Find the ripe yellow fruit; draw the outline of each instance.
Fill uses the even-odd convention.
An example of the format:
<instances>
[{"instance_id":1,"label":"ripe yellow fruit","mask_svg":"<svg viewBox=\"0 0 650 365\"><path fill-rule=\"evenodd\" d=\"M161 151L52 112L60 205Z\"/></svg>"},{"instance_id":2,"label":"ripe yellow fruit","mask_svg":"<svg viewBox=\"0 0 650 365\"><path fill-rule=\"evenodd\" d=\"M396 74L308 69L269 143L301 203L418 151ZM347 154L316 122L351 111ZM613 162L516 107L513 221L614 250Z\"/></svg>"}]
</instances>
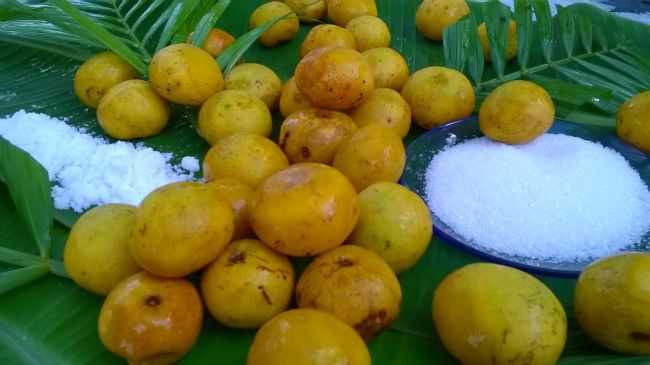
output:
<instances>
[{"instance_id":1,"label":"ripe yellow fruit","mask_svg":"<svg viewBox=\"0 0 650 365\"><path fill-rule=\"evenodd\" d=\"M549 94L541 87L529 81L517 80L502 84L489 94L481 106L479 113L479 125L482 132L488 137L496 141L511 144L523 144L531 141L545 133L552 127L555 117L555 106Z\"/></svg>"},{"instance_id":2,"label":"ripe yellow fruit","mask_svg":"<svg viewBox=\"0 0 650 365\"><path fill-rule=\"evenodd\" d=\"M151 84L158 94L168 100L178 104L199 106L211 96L223 89L224 81L220 68L211 55L205 51L190 44L181 43L162 48L153 58L149 66L149 76Z\"/></svg>"},{"instance_id":3,"label":"ripe yellow fruit","mask_svg":"<svg viewBox=\"0 0 650 365\"><path fill-rule=\"evenodd\" d=\"M398 92L392 89L384 88L380 89L375 89L367 100L362 104L356 108L350 111L350 115L361 128L370 125L379 125L392 130L401 137L404 138L409 132L411 125L411 109L408 104Z\"/></svg>"},{"instance_id":4,"label":"ripe yellow fruit","mask_svg":"<svg viewBox=\"0 0 650 365\"><path fill-rule=\"evenodd\" d=\"M357 49L362 52L372 48L387 47L390 45L391 39L391 33L386 23L382 19L375 16L364 15L355 18L348 22L346 28L354 37L356 41Z\"/></svg>"},{"instance_id":5,"label":"ripe yellow fruit","mask_svg":"<svg viewBox=\"0 0 650 365\"><path fill-rule=\"evenodd\" d=\"M275 252L258 240L240 240L232 243L217 260L204 271L201 283L201 289L208 311L221 323L230 327L248 329L257 328L287 308L290 302L294 284L294 273L291 264L287 258Z\"/></svg>"},{"instance_id":6,"label":"ripe yellow fruit","mask_svg":"<svg viewBox=\"0 0 650 365\"><path fill-rule=\"evenodd\" d=\"M377 6L375 0L327 0L328 11L327 12L332 22L340 26L344 27L353 19L363 15L377 16Z\"/></svg>"},{"instance_id":7,"label":"ripe yellow fruit","mask_svg":"<svg viewBox=\"0 0 650 365\"><path fill-rule=\"evenodd\" d=\"M314 163L300 163L292 166L268 178L257 190L251 209L251 223L256 234L265 243L275 250L291 256L312 256L334 248L342 244L357 223L358 217L358 198L353 186L340 172L330 166Z\"/></svg>"},{"instance_id":8,"label":"ripe yellow fruit","mask_svg":"<svg viewBox=\"0 0 650 365\"><path fill-rule=\"evenodd\" d=\"M246 63L235 66L226 77L225 89L241 90L262 100L271 111L277 106L280 96L282 88L282 82L275 72L266 66L254 63Z\"/></svg>"},{"instance_id":9,"label":"ripe yellow fruit","mask_svg":"<svg viewBox=\"0 0 650 365\"><path fill-rule=\"evenodd\" d=\"M508 28L508 42L506 50L506 58L508 61L515 58L517 54L517 26L515 20L510 20ZM481 23L478 29L478 33L480 42L484 53L484 57L487 61L491 61L491 51L485 23Z\"/></svg>"},{"instance_id":10,"label":"ripe yellow fruit","mask_svg":"<svg viewBox=\"0 0 650 365\"><path fill-rule=\"evenodd\" d=\"M228 202L233 210L234 216L234 231L232 239L235 240L253 237L253 233L250 224L249 212L254 193L252 189L246 185L234 179L223 178L213 180L206 185L213 189L220 197Z\"/></svg>"},{"instance_id":11,"label":"ripe yellow fruit","mask_svg":"<svg viewBox=\"0 0 650 365\"><path fill-rule=\"evenodd\" d=\"M370 365L371 361L370 355L364 342L352 328L332 315L311 309L295 309L280 314L264 325L257 333L248 354L247 365L323 365L327 364Z\"/></svg>"},{"instance_id":12,"label":"ripe yellow fruit","mask_svg":"<svg viewBox=\"0 0 650 365\"><path fill-rule=\"evenodd\" d=\"M635 96L623 104L620 108L617 114L617 133L620 138L647 153L650 153L650 122L647 120L650 115L650 91L646 91Z\"/></svg>"},{"instance_id":13,"label":"ripe yellow fruit","mask_svg":"<svg viewBox=\"0 0 650 365\"><path fill-rule=\"evenodd\" d=\"M82 64L75 74L74 83L74 89L77 96L85 105L92 108L96 108L105 94L114 86L128 80L135 79L137 74L133 67L112 52L102 52L91 57Z\"/></svg>"},{"instance_id":14,"label":"ripe yellow fruit","mask_svg":"<svg viewBox=\"0 0 650 365\"><path fill-rule=\"evenodd\" d=\"M455 23L464 16L470 13L470 9L465 0L424 0L417 10L415 20L417 29L426 37L435 41L442 41L443 29Z\"/></svg>"},{"instance_id":15,"label":"ripe yellow fruit","mask_svg":"<svg viewBox=\"0 0 650 365\"><path fill-rule=\"evenodd\" d=\"M139 267L132 257L129 247L131 233L135 225L135 218L136 208L130 205L116 204L110 204L94 208L83 214L71 229L64 251L64 263L66 272L78 285L97 294L106 295L121 281L139 271Z\"/></svg>"},{"instance_id":16,"label":"ripe yellow fruit","mask_svg":"<svg viewBox=\"0 0 650 365\"><path fill-rule=\"evenodd\" d=\"M300 48L300 58L302 58L315 49L325 47L341 47L356 50L357 48L355 39L352 33L345 28L331 24L322 24L316 26L310 30Z\"/></svg>"},{"instance_id":17,"label":"ripe yellow fruit","mask_svg":"<svg viewBox=\"0 0 650 365\"><path fill-rule=\"evenodd\" d=\"M251 29L256 28L262 25L266 22L280 16L290 14L289 16L279 21L260 36L259 40L264 47L272 47L284 42L291 40L295 37L299 30L299 18L287 4L279 1L271 1L262 4L252 13L249 24Z\"/></svg>"},{"instance_id":18,"label":"ripe yellow fruit","mask_svg":"<svg viewBox=\"0 0 650 365\"><path fill-rule=\"evenodd\" d=\"M232 35L225 31L217 28L213 28L215 29L211 29L203 45L202 49L209 53L212 57L216 58L230 45L235 42L235 38ZM187 43L191 43L191 39L193 34L191 33L188 38Z\"/></svg>"},{"instance_id":19,"label":"ripe yellow fruit","mask_svg":"<svg viewBox=\"0 0 650 365\"><path fill-rule=\"evenodd\" d=\"M281 113L285 118L298 111L306 109L313 108L307 97L302 94L298 89L294 77L291 77L284 86L281 95L279 108Z\"/></svg>"},{"instance_id":20,"label":"ripe yellow fruit","mask_svg":"<svg viewBox=\"0 0 650 365\"><path fill-rule=\"evenodd\" d=\"M326 0L283 0L299 17L301 21L306 22L313 22L317 21L321 19L325 16L327 11L327 7Z\"/></svg>"},{"instance_id":21,"label":"ripe yellow fruit","mask_svg":"<svg viewBox=\"0 0 650 365\"><path fill-rule=\"evenodd\" d=\"M383 47L366 50L362 54L371 67L373 73L376 88L389 88L400 91L407 80L409 76L409 68L403 56L394 49Z\"/></svg>"}]
</instances>

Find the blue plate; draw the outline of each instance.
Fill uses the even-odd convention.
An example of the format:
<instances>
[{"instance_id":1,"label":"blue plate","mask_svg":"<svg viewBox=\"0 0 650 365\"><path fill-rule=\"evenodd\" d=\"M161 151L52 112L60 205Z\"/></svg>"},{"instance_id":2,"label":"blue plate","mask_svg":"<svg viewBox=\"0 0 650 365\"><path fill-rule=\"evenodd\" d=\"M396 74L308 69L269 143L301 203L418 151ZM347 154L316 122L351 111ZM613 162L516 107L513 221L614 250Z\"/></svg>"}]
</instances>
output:
<instances>
[{"instance_id":1,"label":"blue plate","mask_svg":"<svg viewBox=\"0 0 650 365\"><path fill-rule=\"evenodd\" d=\"M427 167L433 156L446 147L451 139L460 142L465 140L482 136L476 118L470 118L446 125L429 131L419 137L408 146L407 153L407 164L400 183L414 191L426 200L425 177ZM534 273L564 276L577 276L592 261L552 262L511 255L486 249L462 237L435 216L435 212L431 210L433 221L434 231L437 236L453 245L468 251L486 260L519 268ZM649 156L625 143L611 133L611 129L588 128L575 124L556 120L549 133L563 134L573 136L600 143L615 150L625 157L638 172L647 185L650 185L650 160ZM650 251L650 231L641 242L626 249L628 251Z\"/></svg>"}]
</instances>

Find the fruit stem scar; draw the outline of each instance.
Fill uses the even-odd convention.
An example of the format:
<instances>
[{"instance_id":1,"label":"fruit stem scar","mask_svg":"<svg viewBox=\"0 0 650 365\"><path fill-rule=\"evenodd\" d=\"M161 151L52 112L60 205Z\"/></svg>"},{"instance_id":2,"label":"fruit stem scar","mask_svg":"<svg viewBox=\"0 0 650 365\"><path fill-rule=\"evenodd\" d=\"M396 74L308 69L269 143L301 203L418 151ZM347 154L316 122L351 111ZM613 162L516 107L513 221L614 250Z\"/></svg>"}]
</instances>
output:
<instances>
[{"instance_id":1,"label":"fruit stem scar","mask_svg":"<svg viewBox=\"0 0 650 365\"><path fill-rule=\"evenodd\" d=\"M160 305L161 301L161 298L157 295L150 295L145 299L145 303L147 306L154 307Z\"/></svg>"}]
</instances>

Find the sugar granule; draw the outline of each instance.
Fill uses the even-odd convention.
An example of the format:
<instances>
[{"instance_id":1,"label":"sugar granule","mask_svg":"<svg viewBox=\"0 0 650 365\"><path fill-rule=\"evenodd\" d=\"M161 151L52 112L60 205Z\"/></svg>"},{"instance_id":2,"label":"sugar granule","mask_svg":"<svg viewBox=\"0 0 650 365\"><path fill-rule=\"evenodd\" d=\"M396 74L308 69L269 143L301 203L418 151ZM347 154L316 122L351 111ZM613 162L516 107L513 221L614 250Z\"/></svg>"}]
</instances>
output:
<instances>
[{"instance_id":1,"label":"sugar granule","mask_svg":"<svg viewBox=\"0 0 650 365\"><path fill-rule=\"evenodd\" d=\"M434 156L426 172L426 190L429 207L436 216L462 237L487 250L511 255L557 262L579 261L607 256L639 242L650 229L650 192L638 174L620 154L599 144L566 135L546 134L529 144L516 146L497 143L485 138L475 138L445 149Z\"/></svg>"},{"instance_id":2,"label":"sugar granule","mask_svg":"<svg viewBox=\"0 0 650 365\"><path fill-rule=\"evenodd\" d=\"M174 182L190 180L196 166L191 159L184 158L183 167L176 167L170 163L172 154L158 152L150 148L125 142L110 143L104 139L95 137L60 120L41 114L20 111L9 117L0 120L0 135L35 158L48 172L50 181L55 183L51 191L56 209L71 209L79 213L92 206L113 203L122 203L136 205L150 192L163 185Z\"/></svg>"}]
</instances>

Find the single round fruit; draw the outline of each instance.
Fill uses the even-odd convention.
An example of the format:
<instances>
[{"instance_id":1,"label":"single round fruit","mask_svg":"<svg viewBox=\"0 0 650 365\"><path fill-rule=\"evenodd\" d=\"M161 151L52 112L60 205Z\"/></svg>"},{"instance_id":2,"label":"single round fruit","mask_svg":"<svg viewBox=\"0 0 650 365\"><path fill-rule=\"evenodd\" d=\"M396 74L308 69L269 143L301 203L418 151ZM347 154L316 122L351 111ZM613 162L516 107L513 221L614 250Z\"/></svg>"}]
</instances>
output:
<instances>
[{"instance_id":1,"label":"single round fruit","mask_svg":"<svg viewBox=\"0 0 650 365\"><path fill-rule=\"evenodd\" d=\"M316 26L310 30L300 48L300 58L302 58L315 49L325 47L341 47L356 50L356 42L352 33L345 28L331 24L322 24Z\"/></svg>"},{"instance_id":2,"label":"single round fruit","mask_svg":"<svg viewBox=\"0 0 650 365\"><path fill-rule=\"evenodd\" d=\"M491 139L508 144L522 144L527 143L547 132L553 124L555 117L555 106L549 94L541 87L529 81L515 80L503 84L491 92L484 101L479 112L479 125L482 132Z\"/></svg>"},{"instance_id":3,"label":"single round fruit","mask_svg":"<svg viewBox=\"0 0 650 365\"><path fill-rule=\"evenodd\" d=\"M232 239L235 240L253 237L253 233L250 224L249 212L252 201L254 195L254 191L246 185L236 180L232 179L223 178L213 180L206 185L211 188L223 199L229 203L234 213L234 230Z\"/></svg>"},{"instance_id":4,"label":"single round fruit","mask_svg":"<svg viewBox=\"0 0 650 365\"><path fill-rule=\"evenodd\" d=\"M391 37L390 31L386 23L381 19L375 16L366 15L355 18L348 22L346 28L354 37L358 50L363 51L374 48L387 47L390 45Z\"/></svg>"},{"instance_id":5,"label":"single round fruit","mask_svg":"<svg viewBox=\"0 0 650 365\"><path fill-rule=\"evenodd\" d=\"M170 109L168 103L155 92L148 82L141 80L127 80L110 89L102 99L97 110L97 117L99 124L106 134L116 139L129 140L127 139L143 138L155 135L161 132L167 124L170 116Z\"/></svg>"},{"instance_id":6,"label":"single round fruit","mask_svg":"<svg viewBox=\"0 0 650 365\"><path fill-rule=\"evenodd\" d=\"M612 256L592 263L580 276L577 283L575 294L575 309L576 317L581 328L597 343L613 351L627 354L650 355L650 314L647 307L650 302L649 280L650 276L650 253L628 253Z\"/></svg>"},{"instance_id":7,"label":"single round fruit","mask_svg":"<svg viewBox=\"0 0 650 365\"><path fill-rule=\"evenodd\" d=\"M65 270L73 281L85 289L101 295L106 295L122 280L138 272L140 268L134 260L129 249L129 244L131 232L135 225L135 207L121 204L110 204L94 208L83 214L73 226L68 237L64 251L64 260Z\"/></svg>"},{"instance_id":8,"label":"single round fruit","mask_svg":"<svg viewBox=\"0 0 650 365\"><path fill-rule=\"evenodd\" d=\"M363 15L377 16L377 8L375 0L327 0L328 11L328 15L332 22L340 26L344 27L353 19Z\"/></svg>"},{"instance_id":9,"label":"single round fruit","mask_svg":"<svg viewBox=\"0 0 650 365\"><path fill-rule=\"evenodd\" d=\"M267 106L262 100L243 91L237 90L224 90L214 95L207 100L200 109L198 126L199 134L209 143L213 145L225 137L238 133L250 133L259 135L267 138L271 134L272 126L272 116Z\"/></svg>"},{"instance_id":10,"label":"single round fruit","mask_svg":"<svg viewBox=\"0 0 650 365\"><path fill-rule=\"evenodd\" d=\"M327 7L326 0L283 0L298 16L301 21L306 22L316 22L325 17L327 11Z\"/></svg>"},{"instance_id":11,"label":"single round fruit","mask_svg":"<svg viewBox=\"0 0 650 365\"><path fill-rule=\"evenodd\" d=\"M555 365L560 356L566 341L567 323L565 312L561 304L551 291L541 282L532 276L519 270L495 264L480 263L468 265L448 275L436 289L433 301L433 316L438 335L446 349L464 365L484 364L539 365Z\"/></svg>"},{"instance_id":12,"label":"single round fruit","mask_svg":"<svg viewBox=\"0 0 650 365\"><path fill-rule=\"evenodd\" d=\"M364 342L352 328L332 315L311 309L294 309L280 314L267 323L257 332L248 354L247 365L332 365L336 364L355 365L371 365L370 355Z\"/></svg>"},{"instance_id":13,"label":"single round fruit","mask_svg":"<svg viewBox=\"0 0 650 365\"><path fill-rule=\"evenodd\" d=\"M204 42L202 49L209 53L213 58L217 58L228 46L235 42L235 38L226 31L216 28L210 30L207 37ZM190 33L188 38L187 43L191 43L193 33Z\"/></svg>"},{"instance_id":14,"label":"single round fruit","mask_svg":"<svg viewBox=\"0 0 650 365\"><path fill-rule=\"evenodd\" d=\"M181 279L167 279L159 278L145 272L140 272L126 279L113 289L103 304L99 316L98 330L100 339L108 350L128 360L129 364L138 365L165 365L174 363L185 355L195 344L202 326L203 308L198 292L189 281Z\"/></svg>"},{"instance_id":15,"label":"single round fruit","mask_svg":"<svg viewBox=\"0 0 650 365\"><path fill-rule=\"evenodd\" d=\"M164 48L155 55L149 66L149 73L150 81L156 92L168 100L178 104L198 106L202 104L211 96L223 89L224 83L222 74L218 65L210 54L201 49L189 44L179 43Z\"/></svg>"},{"instance_id":16,"label":"single round fruit","mask_svg":"<svg viewBox=\"0 0 650 365\"><path fill-rule=\"evenodd\" d=\"M470 9L465 0L424 0L417 10L415 21L417 29L426 37L435 41L442 41L443 29L455 23L464 16L470 13Z\"/></svg>"},{"instance_id":17,"label":"single round fruit","mask_svg":"<svg viewBox=\"0 0 650 365\"><path fill-rule=\"evenodd\" d=\"M275 250L291 256L313 256L341 245L351 232L358 220L358 198L353 186L341 173L329 166L315 163L300 163L292 166L268 178L256 191L251 210L251 223L256 234L265 243Z\"/></svg>"},{"instance_id":18,"label":"single round fruit","mask_svg":"<svg viewBox=\"0 0 650 365\"><path fill-rule=\"evenodd\" d=\"M361 247L350 245L345 245L320 255L308 266L300 278L296 288L297 303L299 307L309 307L330 313L352 326L365 340L369 340L384 328L388 327L397 317L399 313L402 297L400 285L395 274L382 258L373 252Z\"/></svg>"},{"instance_id":19,"label":"single round fruit","mask_svg":"<svg viewBox=\"0 0 650 365\"><path fill-rule=\"evenodd\" d=\"M289 14L289 16L279 21L262 34L259 40L262 45L266 47L272 47L284 42L291 40L295 37L299 30L299 21L298 17L288 5L279 1L272 1L261 4L252 14L250 20L250 28L254 29L275 18Z\"/></svg>"},{"instance_id":20,"label":"single round fruit","mask_svg":"<svg viewBox=\"0 0 650 365\"><path fill-rule=\"evenodd\" d=\"M402 55L390 48L382 47L366 50L362 54L372 69L376 88L389 88L400 91L407 80L409 76L409 70L408 65Z\"/></svg>"},{"instance_id":21,"label":"single round fruit","mask_svg":"<svg viewBox=\"0 0 650 365\"><path fill-rule=\"evenodd\" d=\"M357 130L357 124L346 114L339 112L320 109L306 109L290 115L281 125L279 146L284 150L291 163L308 162L317 162L327 164L331 164L340 145Z\"/></svg>"},{"instance_id":22,"label":"single round fruit","mask_svg":"<svg viewBox=\"0 0 650 365\"><path fill-rule=\"evenodd\" d=\"M278 314L287 309L290 302L294 284L294 273L291 264L287 258L275 252L259 241L250 239L235 241L227 248L221 256L204 271L201 283L201 291L208 310L219 322L229 327L247 329L257 328Z\"/></svg>"},{"instance_id":23,"label":"single round fruit","mask_svg":"<svg viewBox=\"0 0 650 365\"><path fill-rule=\"evenodd\" d=\"M623 104L620 108L617 114L617 133L620 138L647 153L650 153L650 122L647 120L650 115L650 91L646 91L635 96Z\"/></svg>"},{"instance_id":24,"label":"single round fruit","mask_svg":"<svg viewBox=\"0 0 650 365\"><path fill-rule=\"evenodd\" d=\"M226 77L225 85L226 89L242 90L253 96L260 98L271 110L275 108L279 100L282 89L282 82L275 72L264 65L252 63L246 63L235 66Z\"/></svg>"},{"instance_id":25,"label":"single round fruit","mask_svg":"<svg viewBox=\"0 0 650 365\"><path fill-rule=\"evenodd\" d=\"M350 111L350 115L361 128L368 125L380 125L392 130L401 137L403 138L408 134L411 124L411 110L409 105L398 92L392 89L384 88L380 89L375 89L364 103Z\"/></svg>"},{"instance_id":26,"label":"single round fruit","mask_svg":"<svg viewBox=\"0 0 650 365\"><path fill-rule=\"evenodd\" d=\"M508 61L515 58L517 54L517 26L515 20L510 20L508 28L508 42L506 50L506 58ZM483 51L484 57L487 61L491 61L491 51L485 23L481 23L478 29L479 38Z\"/></svg>"},{"instance_id":27,"label":"single round fruit","mask_svg":"<svg viewBox=\"0 0 650 365\"><path fill-rule=\"evenodd\" d=\"M74 89L77 96L85 105L92 108L96 108L105 94L114 86L128 80L137 78L137 73L132 66L115 54L111 52L103 52L93 56L84 62L79 68L75 74L74 81Z\"/></svg>"},{"instance_id":28,"label":"single round fruit","mask_svg":"<svg viewBox=\"0 0 650 365\"><path fill-rule=\"evenodd\" d=\"M298 90L294 77L291 77L284 86L282 92L280 100L279 107L281 113L285 118L294 113L301 110L312 108L312 106L308 99Z\"/></svg>"},{"instance_id":29,"label":"single round fruit","mask_svg":"<svg viewBox=\"0 0 650 365\"><path fill-rule=\"evenodd\" d=\"M404 169L406 158L405 148L399 135L391 130L379 125L371 125L361 128L340 146L334 160L333 166L340 171L350 180L357 190L361 191L370 185L379 182L395 182L399 180Z\"/></svg>"},{"instance_id":30,"label":"single round fruit","mask_svg":"<svg viewBox=\"0 0 650 365\"><path fill-rule=\"evenodd\" d=\"M348 243L358 245L371 250L380 255L391 267L398 274L411 268L420 260L429 245L432 235L432 219L428 207L419 196L401 185L394 183L376 183L365 189L359 194L360 212L359 222L348 239Z\"/></svg>"},{"instance_id":31,"label":"single round fruit","mask_svg":"<svg viewBox=\"0 0 650 365\"><path fill-rule=\"evenodd\" d=\"M234 213L229 204L211 188L202 184L191 182L180 182L164 186L150 193L142 202L137 210L136 221L131 240L131 251L137 263L150 273L163 277L182 277L201 269L216 258L231 240L234 228Z\"/></svg>"},{"instance_id":32,"label":"single round fruit","mask_svg":"<svg viewBox=\"0 0 650 365\"><path fill-rule=\"evenodd\" d=\"M233 178L254 189L267 178L275 173L284 169L289 166L288 160L280 148L272 141L259 135L247 133L238 133L224 138L212 147L206 155L203 164L204 177L208 182L218 178Z\"/></svg>"},{"instance_id":33,"label":"single round fruit","mask_svg":"<svg viewBox=\"0 0 650 365\"><path fill-rule=\"evenodd\" d=\"M472 85L465 75L455 70L443 67L427 67L416 72L408 79L402 90L402 95L411 107L414 121L422 128L429 129L471 116L475 106L475 94Z\"/></svg>"},{"instance_id":34,"label":"single round fruit","mask_svg":"<svg viewBox=\"0 0 650 365\"><path fill-rule=\"evenodd\" d=\"M297 67L295 75L297 86L301 93L306 96L312 105L325 109L346 110L361 104L369 95L374 88L374 76L369 65L359 52L350 49L338 47L326 47L313 50L302 59Z\"/></svg>"}]
</instances>

